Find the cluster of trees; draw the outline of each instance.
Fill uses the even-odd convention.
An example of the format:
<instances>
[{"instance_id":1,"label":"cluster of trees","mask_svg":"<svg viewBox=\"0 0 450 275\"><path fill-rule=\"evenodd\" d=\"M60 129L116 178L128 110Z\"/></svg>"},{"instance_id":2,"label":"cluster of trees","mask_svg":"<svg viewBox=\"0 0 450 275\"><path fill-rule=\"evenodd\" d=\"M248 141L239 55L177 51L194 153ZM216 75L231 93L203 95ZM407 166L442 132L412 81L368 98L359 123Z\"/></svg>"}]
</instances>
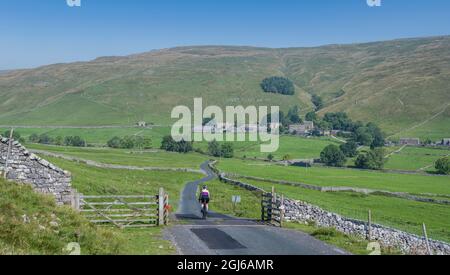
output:
<instances>
[{"instance_id":1,"label":"cluster of trees","mask_svg":"<svg viewBox=\"0 0 450 275\"><path fill-rule=\"evenodd\" d=\"M347 158L351 158L357 156L355 163L355 167L362 169L380 170L383 169L385 162L384 156L384 152L383 148L375 148L368 151L363 151L358 154L357 149L356 143L352 142L348 142L340 146L334 145L329 145L322 151L320 156L321 162L328 166L337 167L344 167L347 161Z\"/></svg>"},{"instance_id":2,"label":"cluster of trees","mask_svg":"<svg viewBox=\"0 0 450 275\"><path fill-rule=\"evenodd\" d=\"M284 112L280 111L279 116L280 124L287 128L289 125L294 124L302 123L303 121L300 115L300 109L298 106L294 106L288 110L288 112L286 115Z\"/></svg>"},{"instance_id":3,"label":"cluster of trees","mask_svg":"<svg viewBox=\"0 0 450 275\"><path fill-rule=\"evenodd\" d=\"M215 140L208 144L208 154L215 157L226 158L233 158L234 156L234 149L232 144L230 143L224 143L221 145Z\"/></svg>"},{"instance_id":4,"label":"cluster of trees","mask_svg":"<svg viewBox=\"0 0 450 275\"><path fill-rule=\"evenodd\" d=\"M12 139L13 138L15 140L21 142L19 143L23 143L25 141L24 138L22 138L20 133L16 131L13 131ZM11 136L11 130L10 130L3 132L3 137L8 138Z\"/></svg>"},{"instance_id":5,"label":"cluster of trees","mask_svg":"<svg viewBox=\"0 0 450 275\"><path fill-rule=\"evenodd\" d=\"M435 166L436 169L439 174L450 175L450 160L447 156L436 161Z\"/></svg>"},{"instance_id":6,"label":"cluster of trees","mask_svg":"<svg viewBox=\"0 0 450 275\"><path fill-rule=\"evenodd\" d=\"M111 139L107 142L107 146L111 148L122 149L151 149L152 147L152 142L151 138L147 137L137 136L126 136L121 138L116 136Z\"/></svg>"},{"instance_id":7,"label":"cluster of trees","mask_svg":"<svg viewBox=\"0 0 450 275\"><path fill-rule=\"evenodd\" d=\"M178 142L174 140L171 136L165 136L162 142L161 149L171 152L186 153L193 151L193 143L182 140Z\"/></svg>"},{"instance_id":8,"label":"cluster of trees","mask_svg":"<svg viewBox=\"0 0 450 275\"><path fill-rule=\"evenodd\" d=\"M326 113L323 118L318 117L315 112L308 112L304 118L308 121L313 121L317 129L312 134L317 136L321 134L320 130L324 131L329 130L339 130L344 132L339 133L339 136L343 137L362 145L369 146L373 149L379 147L383 147L385 143L385 136L381 129L376 124L372 122L365 124L359 121L355 122L350 119L347 114L343 112L331 113Z\"/></svg>"},{"instance_id":9,"label":"cluster of trees","mask_svg":"<svg viewBox=\"0 0 450 275\"><path fill-rule=\"evenodd\" d=\"M87 143L82 137L78 136L65 136L67 137L58 136L54 138L46 134L40 134L42 135L35 134L31 134L28 139L32 143L36 143L48 145L66 146L79 147L86 147Z\"/></svg>"},{"instance_id":10,"label":"cluster of trees","mask_svg":"<svg viewBox=\"0 0 450 275\"><path fill-rule=\"evenodd\" d=\"M275 77L271 77L264 79L261 83L261 87L265 93L276 93L286 95L294 95L295 93L295 87L292 81L286 78L282 77L278 77L274 76Z\"/></svg>"},{"instance_id":11,"label":"cluster of trees","mask_svg":"<svg viewBox=\"0 0 450 275\"><path fill-rule=\"evenodd\" d=\"M316 95L312 95L312 99L311 99L313 104L315 105L316 111L317 111L321 110L324 106L324 104L323 100L320 96Z\"/></svg>"},{"instance_id":12,"label":"cluster of trees","mask_svg":"<svg viewBox=\"0 0 450 275\"><path fill-rule=\"evenodd\" d=\"M359 154L355 162L356 167L361 169L382 170L386 161L384 157L384 150L381 148L376 148L365 152L363 152Z\"/></svg>"}]
</instances>

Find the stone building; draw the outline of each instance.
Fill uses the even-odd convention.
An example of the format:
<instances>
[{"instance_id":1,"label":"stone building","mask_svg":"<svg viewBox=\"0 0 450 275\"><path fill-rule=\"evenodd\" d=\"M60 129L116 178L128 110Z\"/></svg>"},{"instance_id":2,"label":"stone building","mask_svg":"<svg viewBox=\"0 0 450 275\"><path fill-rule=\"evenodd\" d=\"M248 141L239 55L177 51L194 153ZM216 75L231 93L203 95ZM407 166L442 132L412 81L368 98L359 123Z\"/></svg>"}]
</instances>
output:
<instances>
[{"instance_id":1,"label":"stone building","mask_svg":"<svg viewBox=\"0 0 450 275\"><path fill-rule=\"evenodd\" d=\"M450 138L446 138L442 139L441 145L446 146L450 146Z\"/></svg>"},{"instance_id":2,"label":"stone building","mask_svg":"<svg viewBox=\"0 0 450 275\"><path fill-rule=\"evenodd\" d=\"M401 138L400 141L400 145L402 145L417 146L421 145L420 139L418 138Z\"/></svg>"},{"instance_id":3,"label":"stone building","mask_svg":"<svg viewBox=\"0 0 450 275\"><path fill-rule=\"evenodd\" d=\"M37 192L54 195L58 204L70 204L72 191L71 184L71 177L70 173L59 168L45 160L31 153L17 141L10 141L6 138L0 137L0 173L3 177L6 173L6 179L20 183L31 185Z\"/></svg>"},{"instance_id":4,"label":"stone building","mask_svg":"<svg viewBox=\"0 0 450 275\"><path fill-rule=\"evenodd\" d=\"M305 121L304 123L300 124L293 124L289 126L289 133L299 135L307 135L311 133L314 129L314 122L310 121Z\"/></svg>"}]
</instances>

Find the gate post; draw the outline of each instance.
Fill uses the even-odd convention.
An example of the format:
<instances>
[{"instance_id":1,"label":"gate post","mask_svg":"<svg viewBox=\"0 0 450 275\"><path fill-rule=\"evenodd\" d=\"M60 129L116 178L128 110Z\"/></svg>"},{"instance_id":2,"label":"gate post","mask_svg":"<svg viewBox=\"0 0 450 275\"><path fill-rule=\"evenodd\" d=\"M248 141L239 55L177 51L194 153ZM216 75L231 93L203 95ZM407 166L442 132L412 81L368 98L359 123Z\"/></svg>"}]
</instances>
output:
<instances>
[{"instance_id":1,"label":"gate post","mask_svg":"<svg viewBox=\"0 0 450 275\"><path fill-rule=\"evenodd\" d=\"M71 204L73 209L77 211L80 211L80 194L76 191L78 190L72 189L71 200Z\"/></svg>"},{"instance_id":2,"label":"gate post","mask_svg":"<svg viewBox=\"0 0 450 275\"><path fill-rule=\"evenodd\" d=\"M270 219L269 219L271 224L274 224L274 210L276 207L277 196L275 192L275 188L273 185L271 195L271 206Z\"/></svg>"},{"instance_id":3,"label":"gate post","mask_svg":"<svg viewBox=\"0 0 450 275\"><path fill-rule=\"evenodd\" d=\"M158 202L158 226L160 226L164 225L164 189L162 188L159 189Z\"/></svg>"},{"instance_id":4,"label":"gate post","mask_svg":"<svg viewBox=\"0 0 450 275\"><path fill-rule=\"evenodd\" d=\"M164 225L168 225L169 223L169 196L170 195L166 194L164 196Z\"/></svg>"},{"instance_id":5,"label":"gate post","mask_svg":"<svg viewBox=\"0 0 450 275\"><path fill-rule=\"evenodd\" d=\"M284 195L281 196L280 214L280 227L283 227L283 222L285 215L285 210L284 199Z\"/></svg>"}]
</instances>

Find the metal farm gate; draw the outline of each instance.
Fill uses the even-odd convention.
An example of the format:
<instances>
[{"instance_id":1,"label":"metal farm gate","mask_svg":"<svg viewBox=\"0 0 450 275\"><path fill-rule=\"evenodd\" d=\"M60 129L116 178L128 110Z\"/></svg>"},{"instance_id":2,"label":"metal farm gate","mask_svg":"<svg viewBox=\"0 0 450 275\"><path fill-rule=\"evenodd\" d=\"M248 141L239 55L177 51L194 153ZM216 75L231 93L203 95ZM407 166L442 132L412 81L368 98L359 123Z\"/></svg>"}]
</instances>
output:
<instances>
[{"instance_id":1,"label":"metal farm gate","mask_svg":"<svg viewBox=\"0 0 450 275\"><path fill-rule=\"evenodd\" d=\"M282 227L284 218L284 196L277 197L274 186L271 193L265 193L262 195L261 206L262 211L261 220L275 226Z\"/></svg>"},{"instance_id":2,"label":"metal farm gate","mask_svg":"<svg viewBox=\"0 0 450 275\"><path fill-rule=\"evenodd\" d=\"M141 195L114 195L88 196L76 193L73 200L73 207L78 210L92 223L100 225L113 225L120 228L139 227L147 227L167 225L169 216L169 197L161 187L158 195L151 196Z\"/></svg>"}]
</instances>

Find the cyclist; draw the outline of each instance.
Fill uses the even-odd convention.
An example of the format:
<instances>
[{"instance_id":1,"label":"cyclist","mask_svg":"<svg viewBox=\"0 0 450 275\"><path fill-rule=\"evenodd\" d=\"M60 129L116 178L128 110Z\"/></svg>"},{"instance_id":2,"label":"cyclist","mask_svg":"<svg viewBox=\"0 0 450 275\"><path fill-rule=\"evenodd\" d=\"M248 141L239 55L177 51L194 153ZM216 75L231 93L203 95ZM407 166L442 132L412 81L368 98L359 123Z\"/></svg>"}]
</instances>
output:
<instances>
[{"instance_id":1,"label":"cyclist","mask_svg":"<svg viewBox=\"0 0 450 275\"><path fill-rule=\"evenodd\" d=\"M208 206L210 199L210 192L208 190L207 186L203 186L201 193L200 191L199 201L202 205L202 213L203 211L203 206L205 207L207 212L208 212Z\"/></svg>"}]
</instances>

